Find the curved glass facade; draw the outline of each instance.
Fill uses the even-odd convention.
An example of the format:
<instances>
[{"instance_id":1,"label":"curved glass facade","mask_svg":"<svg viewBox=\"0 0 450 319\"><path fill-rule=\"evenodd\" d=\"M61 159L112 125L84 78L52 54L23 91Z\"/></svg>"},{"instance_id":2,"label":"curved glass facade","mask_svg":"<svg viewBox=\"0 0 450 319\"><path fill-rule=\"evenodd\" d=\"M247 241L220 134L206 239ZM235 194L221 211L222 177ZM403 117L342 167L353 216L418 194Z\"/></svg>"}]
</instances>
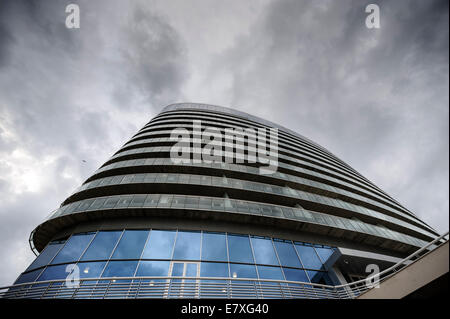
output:
<instances>
[{"instance_id":1,"label":"curved glass facade","mask_svg":"<svg viewBox=\"0 0 450 319\"><path fill-rule=\"evenodd\" d=\"M113 230L72 234L67 240L58 240L50 242L38 257L15 283L35 282L57 279L65 279L67 275L66 269L69 264L76 264L80 271L80 278L177 276L196 277L250 278L273 279L331 284L325 264L335 251L332 247L289 240L259 236L217 232L182 230L135 229L131 230ZM187 271L185 264L193 270Z\"/></svg>"},{"instance_id":2,"label":"curved glass facade","mask_svg":"<svg viewBox=\"0 0 450 319\"><path fill-rule=\"evenodd\" d=\"M255 284L253 292L242 292L238 297L271 297L267 292L261 292L255 283L266 281L269 288L278 280L279 287L292 287L294 283L337 285L355 272L362 261L375 259L385 265L418 249L437 235L433 229L344 162L322 147L302 136L277 124L231 109L210 105L183 103L169 106L147 124L95 172L34 230L30 237L30 244L39 255L14 283L24 288L24 282L37 287L64 286L64 280L75 272L82 279L89 279L91 284L108 286L111 281L144 285L149 289L158 283L170 283L153 293L152 297L208 297L204 289L194 285L207 280L216 285L216 297L237 296L228 290L235 280ZM269 174L261 174L262 162L240 162L226 149L248 155L260 151L263 140L264 152L276 150L276 170ZM188 136L189 161L176 163L171 156L174 146L173 131L179 129ZM202 132L209 130L219 135L231 128L236 129L232 140L223 139L205 140ZM275 147L256 134L261 129L277 129L277 143ZM206 146L220 153L219 160L210 161L192 160L201 157ZM283 292L282 297L308 297L310 293L292 294ZM139 297L139 292L129 287L126 297ZM83 295L73 292L72 297L97 297L88 293ZM102 288L103 297L114 296L111 292ZM200 120L203 131L196 132L195 125ZM40 297L21 292L21 296ZM178 284L177 293L170 289Z\"/></svg>"}]
</instances>

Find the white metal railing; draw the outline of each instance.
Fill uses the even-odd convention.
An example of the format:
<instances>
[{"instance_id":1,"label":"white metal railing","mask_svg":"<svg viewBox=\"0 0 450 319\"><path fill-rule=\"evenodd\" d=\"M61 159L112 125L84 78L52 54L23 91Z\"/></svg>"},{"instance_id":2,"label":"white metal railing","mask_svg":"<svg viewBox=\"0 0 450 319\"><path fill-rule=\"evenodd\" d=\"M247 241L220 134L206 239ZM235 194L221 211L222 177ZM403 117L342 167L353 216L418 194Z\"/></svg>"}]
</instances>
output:
<instances>
[{"instance_id":1,"label":"white metal railing","mask_svg":"<svg viewBox=\"0 0 450 319\"><path fill-rule=\"evenodd\" d=\"M126 277L91 278L80 279L76 287L66 285L66 280L52 280L24 283L0 288L0 298L115 298L258 298L300 298L323 299L352 299L372 288L371 283L376 280L380 283L396 273L408 264L424 256L447 241L449 232L446 232L409 256L381 272L360 280L348 284L335 286L311 283L281 280L237 278L195 277Z\"/></svg>"}]
</instances>

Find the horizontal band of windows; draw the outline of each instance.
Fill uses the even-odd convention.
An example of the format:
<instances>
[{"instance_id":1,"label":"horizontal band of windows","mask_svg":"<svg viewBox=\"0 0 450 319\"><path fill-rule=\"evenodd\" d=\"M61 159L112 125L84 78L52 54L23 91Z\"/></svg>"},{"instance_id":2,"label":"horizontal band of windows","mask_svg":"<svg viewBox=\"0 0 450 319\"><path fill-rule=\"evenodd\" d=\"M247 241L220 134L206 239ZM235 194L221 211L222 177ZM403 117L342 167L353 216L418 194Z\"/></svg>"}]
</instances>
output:
<instances>
[{"instance_id":1,"label":"horizontal band of windows","mask_svg":"<svg viewBox=\"0 0 450 319\"><path fill-rule=\"evenodd\" d=\"M395 202L392 198L377 187L361 175L352 171L345 170L335 165L327 166L323 158L320 158L319 163L311 159L306 159L306 161L327 171L331 171L336 174L342 175L354 180L358 183L369 189L373 192L377 193L382 196L390 200ZM159 129L152 128L151 132L155 133L156 132L160 133L160 130L166 129L171 126L173 130L181 127L175 126L164 125ZM294 153L292 154L287 154L288 159L292 158L296 158L301 161L305 161L305 159L300 157ZM119 150L113 157L121 155L119 154L127 151ZM125 146L129 145L128 143L133 143L138 140L133 139L128 142ZM150 135L142 135L140 138L144 139ZM189 126L187 126L182 128L184 128L191 132ZM167 130L163 131L167 134L172 131ZM280 152L280 154L285 154L284 152ZM146 132L150 133L150 130ZM297 163L294 160L293 163ZM192 139L192 133L191 136Z\"/></svg>"},{"instance_id":2,"label":"horizontal band of windows","mask_svg":"<svg viewBox=\"0 0 450 319\"><path fill-rule=\"evenodd\" d=\"M326 264L335 251L335 248L327 246L283 239L225 232L214 232L197 230L171 229L151 229L143 227L139 229L113 229L70 234L68 238L57 239L49 243L24 273L51 265L58 265L81 262L101 262L130 260L141 261L154 261L193 262L200 261L232 263L238 265L282 266L287 268L320 271L327 271Z\"/></svg>"},{"instance_id":3,"label":"horizontal band of windows","mask_svg":"<svg viewBox=\"0 0 450 319\"><path fill-rule=\"evenodd\" d=\"M39 251L46 245L59 229L74 225L80 222L99 218L135 216L148 216L168 218L170 216L184 218L203 219L208 218L248 224L267 225L286 228L349 239L353 242L362 242L384 248L409 253L426 244L426 241L380 226L366 223L356 220L310 211L300 208L263 204L241 200L192 196L182 196L163 194L151 194L147 195L133 195L111 196L85 200L73 203L58 209L51 215L49 219L37 227L32 233L32 240ZM180 198L185 198L184 208L176 207ZM89 207L78 211L79 207Z\"/></svg>"},{"instance_id":4,"label":"horizontal band of windows","mask_svg":"<svg viewBox=\"0 0 450 319\"><path fill-rule=\"evenodd\" d=\"M169 138L171 131L159 131L154 134L150 134L137 141L133 142L116 152L113 156L117 156L124 152L128 151L133 149L140 148L151 145L174 145L175 142L170 140ZM339 173L348 174L338 169L334 166L330 166L326 163L317 159L317 157L312 156L306 152L289 153L284 150L282 143L278 145L278 149L280 154L285 155L289 158L296 158L310 163ZM243 143L235 143L241 147ZM347 175L352 178L356 178L356 176L353 176ZM305 155L302 157L296 154ZM155 142L148 143L153 140ZM225 147L224 143L221 144ZM149 136L153 136L150 139ZM387 196L381 195L385 197Z\"/></svg>"},{"instance_id":5,"label":"horizontal band of windows","mask_svg":"<svg viewBox=\"0 0 450 319\"><path fill-rule=\"evenodd\" d=\"M353 178L317 165L301 160L293 160L289 157L279 153L277 159L278 163L283 163L316 172L317 173L335 178L365 189L377 195L382 196L378 191L373 188L370 188ZM133 158L132 156L154 152L162 153L169 158L173 147L167 146L160 146L156 147L145 147L128 150L113 156L101 166L104 166L114 162L118 159ZM234 159L235 155L233 152L232 156L228 156L222 152L222 161L225 162L224 158L229 159L231 163ZM190 153L192 158L192 153L201 155L202 149L190 148Z\"/></svg>"},{"instance_id":6,"label":"horizontal band of windows","mask_svg":"<svg viewBox=\"0 0 450 319\"><path fill-rule=\"evenodd\" d=\"M327 156L346 166L348 166L347 164L335 156L330 152L321 146L303 136L300 136L297 132L295 135L290 133L286 131L286 129L277 125L270 125L253 121L251 121L234 116L225 115L218 113L199 111L194 110L190 111L184 110L180 112L174 111L165 113L161 113L151 120L148 124L163 118L170 118L174 116L179 116L183 119L183 116L192 115L198 117L202 117L207 116L212 119L216 119L219 118L231 121L231 123L242 123L244 126L249 125L257 127L274 127L278 128L287 139L291 141L295 144L302 144L307 146L322 154L322 156Z\"/></svg>"},{"instance_id":7,"label":"horizontal band of windows","mask_svg":"<svg viewBox=\"0 0 450 319\"><path fill-rule=\"evenodd\" d=\"M325 271L290 267L259 264L248 264L211 261L183 260L128 259L125 260L91 261L82 261L49 265L38 268L22 274L14 284L19 284L31 282L39 283L40 281L64 279L67 277L66 267L70 265L71 269L75 265L80 269L80 280L88 278L116 277L119 283L121 277L168 277L172 276L167 274L172 270L169 265L178 264L191 264L195 266L195 271L199 271L200 277L219 277L233 279L237 278L244 279L274 279L266 277L269 275L281 277L284 281L286 276L292 276L291 272L300 272L299 277L304 279L296 281L319 283L326 284L320 281L329 273ZM186 280L198 276L192 275L172 275L175 277L182 277ZM207 275L207 272L215 273L215 276ZM156 266L161 268L157 269L151 269ZM237 274L240 269L241 276ZM215 269L210 269L213 265ZM331 283L330 279L326 280Z\"/></svg>"},{"instance_id":8,"label":"horizontal band of windows","mask_svg":"<svg viewBox=\"0 0 450 319\"><path fill-rule=\"evenodd\" d=\"M428 236L434 237L436 235L427 231L423 224L417 222L408 215L404 216L401 212L393 211L388 207L366 197L341 189L336 188L322 183L291 175L287 175L282 173L277 172L269 176L261 175L257 174L257 167L250 171L250 167L241 165L239 170L232 170L232 167L224 168L226 167L219 168L200 164L184 165L175 165L170 162L159 163L156 165L148 163L148 165L145 160L140 163L130 163L128 167L124 166L116 166L112 167L108 170L92 175L86 182L73 193L74 194L87 188L86 184L99 179L108 177L112 178L117 175L121 175L133 173L186 173L219 177L236 178L241 180L261 182L271 185L282 186L280 187L288 186L292 188L340 200L372 210L372 215L377 214L382 214L393 217L397 220L406 221L410 225L418 226L421 231L425 231ZM132 160L131 162L138 160Z\"/></svg>"},{"instance_id":9,"label":"horizontal band of windows","mask_svg":"<svg viewBox=\"0 0 450 319\"><path fill-rule=\"evenodd\" d=\"M348 190L348 191L376 201L383 204L387 204L388 206L397 210L395 215L400 215L413 222L426 227L430 228L414 216L404 213L396 207L373 194L369 194L365 189L361 189L355 188L355 185L350 184L338 179L329 177L325 175L304 169L301 170L294 166L282 163L278 163L279 166L277 170L274 174L281 173L289 174L286 176L280 175L281 178L289 178L289 176L295 176L322 183L340 189ZM136 154L137 156L130 155L120 159L99 169L97 172L101 172L103 169L117 165L116 167L122 167L121 164L128 163L132 163L132 165L142 165L145 163L148 165L173 165L173 163L166 155L159 153L147 153L143 156L140 154ZM236 164L218 163L207 164L203 163L203 165L190 163L191 164L184 164L190 166L197 165L200 167L205 167L209 166L218 169L224 169L228 168L232 170L257 174L259 173L258 165L254 164L240 165ZM91 177L88 181L93 179Z\"/></svg>"},{"instance_id":10,"label":"horizontal band of windows","mask_svg":"<svg viewBox=\"0 0 450 319\"><path fill-rule=\"evenodd\" d=\"M302 136L300 140L298 136L296 136L296 139L303 143L308 142L312 146L314 146L322 151L322 157L324 154L328 154L330 159L338 162L345 167L349 168L353 172L361 176L360 174L344 162L338 158L333 154L321 146ZM175 111L171 111L166 113L162 113L150 121L149 124L155 120L168 115L178 114L181 115L181 119L185 118L188 113L192 113L197 117L203 117L205 112L208 113L208 111L202 111L204 110L198 111L195 110L191 111L186 111L184 110L180 112ZM379 191L381 192L391 200L399 204L396 200L391 197L386 193L375 185L372 184L369 180L362 176L363 179L368 183L372 185ZM217 116L217 113L211 113L213 117L208 119L212 120L216 120ZM236 117L232 116L232 121L235 121ZM283 128L280 128L282 133L284 133ZM265 127L271 127L266 125ZM411 212L408 213L412 214Z\"/></svg>"},{"instance_id":11,"label":"horizontal band of windows","mask_svg":"<svg viewBox=\"0 0 450 319\"><path fill-rule=\"evenodd\" d=\"M313 175L319 174L322 179L329 179L329 177L333 178L339 181L339 184L345 183L353 185L370 192L375 195L380 196L388 200L390 200L372 188L369 188L355 180L349 179L341 174L335 172L331 172L327 169L302 161L292 161L287 157L279 154L277 166L282 166L285 164L291 167L295 167L302 171L306 170ZM111 157L108 161L103 164L102 167L121 160L141 158L148 158L154 156L153 152L157 154L158 157L170 157L171 147L145 147L127 151ZM226 156L228 154L222 154L222 159L225 158L229 159L230 161L234 161L234 156L230 157ZM200 148L197 153L196 150L191 148L191 156L193 151L200 156L202 154ZM227 162L224 159L223 162Z\"/></svg>"},{"instance_id":12,"label":"horizontal band of windows","mask_svg":"<svg viewBox=\"0 0 450 319\"><path fill-rule=\"evenodd\" d=\"M161 124L172 123L190 123L185 121L188 119L197 120L206 119L201 122L210 123L216 126L229 127L222 124L235 126L243 129L248 128L256 129L260 128L267 129L272 128L267 126L258 126L245 124L241 125L237 125L235 120L227 121L218 120L216 116L212 117L201 114L189 115L185 115L175 116L173 115L169 118L162 119L156 118L149 123L136 134L132 137L140 136L139 135L144 132L148 129ZM317 156L333 161L335 164L340 165L346 167L349 165L342 164L343 162L338 159L334 156L326 153L321 152L307 144L303 142L293 141L287 138L286 143L298 147L300 146L309 150L317 154ZM278 130L282 136L285 141L285 132L281 130ZM218 126L217 123L221 123Z\"/></svg>"},{"instance_id":13,"label":"horizontal band of windows","mask_svg":"<svg viewBox=\"0 0 450 319\"><path fill-rule=\"evenodd\" d=\"M148 138L133 142L122 148L112 156L115 156L126 151L138 148L153 146L173 146L177 142L170 139L170 132L168 132L165 135L164 133L165 139L161 137L155 138ZM318 161L317 158L311 158L309 154L305 154L304 152L300 152L294 153L284 148L279 141L277 148L278 149L278 153L286 156L290 158L298 159L321 167L345 174L347 173L338 168L334 165L328 165L322 161ZM235 143L227 143L223 142L219 144L212 142L208 143L208 145L217 145L221 146L224 152L226 147L232 147L235 149L250 151L257 153L256 144L252 142L244 144L243 138L235 139ZM191 147L193 143L200 143L201 140L192 140ZM350 176L354 176L357 180L361 176L356 176L352 171ZM202 143L201 146L202 147L207 143ZM305 156L300 156L299 154L303 155Z\"/></svg>"},{"instance_id":14,"label":"horizontal band of windows","mask_svg":"<svg viewBox=\"0 0 450 319\"><path fill-rule=\"evenodd\" d=\"M192 129L192 121L181 120L175 121L167 121L164 123L154 125L140 132L127 142L126 146L131 142L135 141L142 136L147 133L154 132L164 128L172 127L172 129L179 128L183 127L188 129ZM316 157L318 157L319 161L325 161L330 162L332 166L337 168L348 172L352 174L358 175L358 173L353 170L349 169L332 159L324 156L315 152L310 148L303 145L298 145L294 145L296 149L301 149L305 152L309 153ZM205 124L209 124L216 128L223 130L230 127L226 126L217 124L216 121L211 120L207 120L202 122L203 129ZM279 138L279 143L282 143L293 148L293 144L289 143L282 138ZM256 136L249 134L250 139L255 140ZM242 138L242 134L235 132L238 136ZM237 127L243 129L249 129L246 127Z\"/></svg>"},{"instance_id":15,"label":"horizontal band of windows","mask_svg":"<svg viewBox=\"0 0 450 319\"><path fill-rule=\"evenodd\" d=\"M234 199L248 199L263 203L278 204L288 206L299 204L306 209L326 213L332 211L334 215L345 217L356 217L371 223L378 223L397 230L408 233L419 238L426 240L432 239L433 235L406 222L344 201L285 187L227 178L184 174L148 173L146 174L120 175L96 180L87 184L77 193L69 197L63 204L64 205L78 200L108 195L131 194L147 194L160 191L175 194L223 197L224 192Z\"/></svg>"}]
</instances>

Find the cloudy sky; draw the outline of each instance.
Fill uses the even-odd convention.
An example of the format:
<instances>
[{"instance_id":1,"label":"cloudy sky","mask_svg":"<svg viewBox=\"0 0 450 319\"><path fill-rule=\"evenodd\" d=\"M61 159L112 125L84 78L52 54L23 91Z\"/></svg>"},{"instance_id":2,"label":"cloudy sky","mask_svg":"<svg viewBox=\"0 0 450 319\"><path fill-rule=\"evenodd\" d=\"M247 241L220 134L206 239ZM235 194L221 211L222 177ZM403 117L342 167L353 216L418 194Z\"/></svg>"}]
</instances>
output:
<instances>
[{"instance_id":1,"label":"cloudy sky","mask_svg":"<svg viewBox=\"0 0 450 319\"><path fill-rule=\"evenodd\" d=\"M327 148L395 198L441 233L448 230L449 212L449 32L448 1L314 0L248 0L74 1L36 1L0 0L0 260L0 286L11 284L34 258L27 241L31 231L99 166L165 105L177 102L200 102L232 107L276 122L300 133ZM81 13L81 29L67 29L65 7L71 3L79 4ZM368 3L378 3L381 12L380 29L367 29L365 8Z\"/></svg>"}]
</instances>

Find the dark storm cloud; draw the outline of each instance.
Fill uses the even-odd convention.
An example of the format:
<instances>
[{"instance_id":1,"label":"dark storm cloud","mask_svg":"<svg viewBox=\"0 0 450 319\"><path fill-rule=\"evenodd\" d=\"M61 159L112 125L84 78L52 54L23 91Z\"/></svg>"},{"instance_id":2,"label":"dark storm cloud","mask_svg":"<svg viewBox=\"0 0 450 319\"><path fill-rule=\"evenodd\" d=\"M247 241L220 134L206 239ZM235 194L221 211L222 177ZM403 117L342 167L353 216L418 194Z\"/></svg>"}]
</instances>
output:
<instances>
[{"instance_id":1,"label":"dark storm cloud","mask_svg":"<svg viewBox=\"0 0 450 319\"><path fill-rule=\"evenodd\" d=\"M1 1L0 20L0 166L2 207L0 211L0 238L3 248L0 255L11 260L0 272L0 284L10 284L32 258L27 239L31 230L90 174L154 114L153 108L158 109L179 96L179 90L185 75L183 44L176 32L166 21L139 2L128 5L120 1L71 1L79 4L82 12L81 27L78 31L65 28L67 1Z\"/></svg>"}]
</instances>

